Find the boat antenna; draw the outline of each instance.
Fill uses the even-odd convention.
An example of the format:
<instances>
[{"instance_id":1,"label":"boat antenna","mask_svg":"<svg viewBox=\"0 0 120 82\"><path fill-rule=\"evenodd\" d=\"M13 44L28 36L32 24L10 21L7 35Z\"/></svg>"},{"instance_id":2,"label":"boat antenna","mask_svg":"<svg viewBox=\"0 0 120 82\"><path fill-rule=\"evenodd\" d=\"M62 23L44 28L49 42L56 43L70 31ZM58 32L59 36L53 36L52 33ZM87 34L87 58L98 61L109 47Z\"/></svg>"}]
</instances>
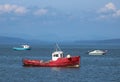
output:
<instances>
[{"instance_id":1,"label":"boat antenna","mask_svg":"<svg viewBox=\"0 0 120 82\"><path fill-rule=\"evenodd\" d=\"M56 44L56 51L61 51L61 50L57 43Z\"/></svg>"}]
</instances>

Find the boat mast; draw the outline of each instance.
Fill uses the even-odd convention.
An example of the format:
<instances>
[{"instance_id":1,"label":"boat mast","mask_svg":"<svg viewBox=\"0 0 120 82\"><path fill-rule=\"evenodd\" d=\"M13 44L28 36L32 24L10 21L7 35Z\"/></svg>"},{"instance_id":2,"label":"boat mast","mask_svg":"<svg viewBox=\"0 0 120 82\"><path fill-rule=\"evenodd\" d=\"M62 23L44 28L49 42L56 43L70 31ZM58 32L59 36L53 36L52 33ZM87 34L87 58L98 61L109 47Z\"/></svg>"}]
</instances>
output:
<instances>
[{"instance_id":1,"label":"boat mast","mask_svg":"<svg viewBox=\"0 0 120 82\"><path fill-rule=\"evenodd\" d=\"M57 43L56 44L56 51L61 51L61 50Z\"/></svg>"}]
</instances>

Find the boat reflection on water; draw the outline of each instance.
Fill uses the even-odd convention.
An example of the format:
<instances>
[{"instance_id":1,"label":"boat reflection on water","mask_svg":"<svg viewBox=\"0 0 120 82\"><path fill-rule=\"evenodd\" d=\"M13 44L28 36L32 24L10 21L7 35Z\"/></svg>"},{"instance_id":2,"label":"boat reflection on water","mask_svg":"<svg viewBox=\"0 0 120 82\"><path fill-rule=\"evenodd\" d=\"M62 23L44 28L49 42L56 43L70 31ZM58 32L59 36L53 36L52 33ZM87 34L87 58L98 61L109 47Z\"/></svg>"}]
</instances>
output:
<instances>
[{"instance_id":1,"label":"boat reflection on water","mask_svg":"<svg viewBox=\"0 0 120 82\"><path fill-rule=\"evenodd\" d=\"M56 71L60 71L62 69L59 67L52 67L51 70Z\"/></svg>"}]
</instances>

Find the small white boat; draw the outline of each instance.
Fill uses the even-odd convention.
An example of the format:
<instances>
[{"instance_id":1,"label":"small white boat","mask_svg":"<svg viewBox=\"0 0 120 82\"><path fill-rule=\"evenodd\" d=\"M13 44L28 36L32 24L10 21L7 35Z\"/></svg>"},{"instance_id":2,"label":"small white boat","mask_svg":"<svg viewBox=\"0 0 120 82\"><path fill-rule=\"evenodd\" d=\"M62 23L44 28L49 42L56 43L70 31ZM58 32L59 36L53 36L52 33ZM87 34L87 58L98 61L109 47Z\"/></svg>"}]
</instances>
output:
<instances>
[{"instance_id":1,"label":"small white boat","mask_svg":"<svg viewBox=\"0 0 120 82\"><path fill-rule=\"evenodd\" d=\"M31 49L29 45L20 45L23 47L13 47L14 50L30 50Z\"/></svg>"},{"instance_id":2,"label":"small white boat","mask_svg":"<svg viewBox=\"0 0 120 82\"><path fill-rule=\"evenodd\" d=\"M102 55L106 54L107 50L103 51L104 50L94 50L92 51L91 51L87 54L92 55Z\"/></svg>"}]
</instances>

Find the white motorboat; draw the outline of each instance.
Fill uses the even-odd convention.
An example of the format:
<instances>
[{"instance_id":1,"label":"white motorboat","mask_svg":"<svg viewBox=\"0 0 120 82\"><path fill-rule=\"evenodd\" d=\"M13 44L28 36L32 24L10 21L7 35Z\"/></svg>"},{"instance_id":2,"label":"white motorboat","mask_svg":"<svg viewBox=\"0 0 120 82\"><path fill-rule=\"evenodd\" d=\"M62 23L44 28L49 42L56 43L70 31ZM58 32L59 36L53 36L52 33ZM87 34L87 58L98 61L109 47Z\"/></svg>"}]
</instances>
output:
<instances>
[{"instance_id":1,"label":"white motorboat","mask_svg":"<svg viewBox=\"0 0 120 82\"><path fill-rule=\"evenodd\" d=\"M104 50L94 50L92 51L91 51L87 54L92 55L102 55L106 54L107 50L103 51Z\"/></svg>"}]
</instances>

